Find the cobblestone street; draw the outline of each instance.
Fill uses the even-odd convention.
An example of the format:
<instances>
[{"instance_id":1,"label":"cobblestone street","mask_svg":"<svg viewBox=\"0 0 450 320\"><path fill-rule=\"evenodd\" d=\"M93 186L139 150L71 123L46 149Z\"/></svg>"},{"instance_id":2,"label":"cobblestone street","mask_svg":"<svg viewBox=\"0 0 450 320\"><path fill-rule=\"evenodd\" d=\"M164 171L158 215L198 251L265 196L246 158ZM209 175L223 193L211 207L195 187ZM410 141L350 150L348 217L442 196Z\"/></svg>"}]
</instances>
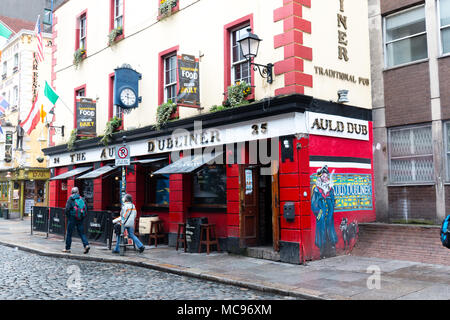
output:
<instances>
[{"instance_id":1,"label":"cobblestone street","mask_svg":"<svg viewBox=\"0 0 450 320\"><path fill-rule=\"evenodd\" d=\"M82 261L45 257L2 246L0 246L0 285L4 290L0 290L0 299L95 299L110 300L125 299L130 300L137 299L160 300L229 300L244 300L293 299L293 298L259 292L197 279L131 266L116 264Z\"/></svg>"}]
</instances>

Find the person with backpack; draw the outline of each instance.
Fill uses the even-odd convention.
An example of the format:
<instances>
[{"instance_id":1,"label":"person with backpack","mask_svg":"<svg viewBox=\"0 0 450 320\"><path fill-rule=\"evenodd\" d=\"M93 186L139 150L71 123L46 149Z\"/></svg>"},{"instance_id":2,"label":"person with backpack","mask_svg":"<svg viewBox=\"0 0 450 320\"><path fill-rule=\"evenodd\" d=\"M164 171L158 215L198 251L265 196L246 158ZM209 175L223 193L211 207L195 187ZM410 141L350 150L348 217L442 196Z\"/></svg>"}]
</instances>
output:
<instances>
[{"instance_id":1,"label":"person with backpack","mask_svg":"<svg viewBox=\"0 0 450 320\"><path fill-rule=\"evenodd\" d=\"M129 236L134 242L140 253L144 251L145 247L139 239L134 235L134 231L135 221L137 214L136 208L132 202L132 197L130 194L126 194L123 198L123 202L119 218L112 222L117 222L117 224L123 225L127 231ZM117 241L116 246L114 250L111 251L114 253L120 253L120 233L117 236Z\"/></svg>"},{"instance_id":2,"label":"person with backpack","mask_svg":"<svg viewBox=\"0 0 450 320\"><path fill-rule=\"evenodd\" d=\"M440 239L442 243L443 246L450 249L450 215L448 215L444 220L442 223L440 231Z\"/></svg>"},{"instance_id":3,"label":"person with backpack","mask_svg":"<svg viewBox=\"0 0 450 320\"><path fill-rule=\"evenodd\" d=\"M84 248L84 254L88 253L90 249L89 243L85 234L84 235L83 221L87 214L87 207L85 202L80 195L78 187L73 187L71 193L71 195L67 201L65 210L65 214L67 218L67 228L65 250L64 248L63 252L68 253L72 252L70 251L72 240L72 236L74 228L76 227L82 241Z\"/></svg>"}]
</instances>

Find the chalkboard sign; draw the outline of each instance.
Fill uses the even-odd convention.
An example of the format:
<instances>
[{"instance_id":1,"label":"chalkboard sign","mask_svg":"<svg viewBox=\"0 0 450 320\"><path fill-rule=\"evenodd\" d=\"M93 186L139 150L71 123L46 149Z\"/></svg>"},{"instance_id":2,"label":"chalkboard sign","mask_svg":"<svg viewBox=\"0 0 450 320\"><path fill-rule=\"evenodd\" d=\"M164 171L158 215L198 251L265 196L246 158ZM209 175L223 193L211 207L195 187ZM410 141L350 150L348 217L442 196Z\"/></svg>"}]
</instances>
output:
<instances>
[{"instance_id":1,"label":"chalkboard sign","mask_svg":"<svg viewBox=\"0 0 450 320\"><path fill-rule=\"evenodd\" d=\"M200 228L201 224L207 224L209 220L205 217L201 217L203 218L189 218L187 219L186 228L186 237L187 251L190 253L198 253L199 246L200 242Z\"/></svg>"}]
</instances>

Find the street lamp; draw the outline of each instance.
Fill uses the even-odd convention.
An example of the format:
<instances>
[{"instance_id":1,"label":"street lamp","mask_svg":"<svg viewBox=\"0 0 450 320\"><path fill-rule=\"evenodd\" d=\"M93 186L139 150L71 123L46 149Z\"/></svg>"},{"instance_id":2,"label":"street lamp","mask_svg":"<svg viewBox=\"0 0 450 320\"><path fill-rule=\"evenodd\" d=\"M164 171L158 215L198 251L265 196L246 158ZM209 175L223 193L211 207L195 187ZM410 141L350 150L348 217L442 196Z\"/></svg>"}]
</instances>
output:
<instances>
[{"instance_id":1,"label":"street lamp","mask_svg":"<svg viewBox=\"0 0 450 320\"><path fill-rule=\"evenodd\" d=\"M240 44L241 52L246 59L253 67L254 71L258 70L260 74L263 78L267 78L267 81L270 85L273 81L273 73L272 75L273 64L269 63L266 65L257 64L252 62L252 59L256 58L259 49L259 45L262 40L255 34L253 34L251 28L247 28L247 34L243 35L237 42Z\"/></svg>"}]
</instances>

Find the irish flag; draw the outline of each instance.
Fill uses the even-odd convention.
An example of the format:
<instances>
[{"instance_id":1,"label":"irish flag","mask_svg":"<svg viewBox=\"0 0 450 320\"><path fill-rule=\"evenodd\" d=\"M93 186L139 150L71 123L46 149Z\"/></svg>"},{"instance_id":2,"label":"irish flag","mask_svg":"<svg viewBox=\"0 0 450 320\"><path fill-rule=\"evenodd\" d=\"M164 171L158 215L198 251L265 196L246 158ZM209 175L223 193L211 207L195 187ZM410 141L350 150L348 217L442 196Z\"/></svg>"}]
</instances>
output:
<instances>
[{"instance_id":1,"label":"irish flag","mask_svg":"<svg viewBox=\"0 0 450 320\"><path fill-rule=\"evenodd\" d=\"M2 47L6 42L9 38L11 36L12 32L7 26L0 21L0 47ZM1 56L1 49L0 51L0 58Z\"/></svg>"},{"instance_id":2,"label":"irish flag","mask_svg":"<svg viewBox=\"0 0 450 320\"><path fill-rule=\"evenodd\" d=\"M39 118L43 124L45 118L48 113L55 105L59 97L56 93L46 81L45 86L43 92L39 92L27 117L20 125L29 136L39 122Z\"/></svg>"}]
</instances>

